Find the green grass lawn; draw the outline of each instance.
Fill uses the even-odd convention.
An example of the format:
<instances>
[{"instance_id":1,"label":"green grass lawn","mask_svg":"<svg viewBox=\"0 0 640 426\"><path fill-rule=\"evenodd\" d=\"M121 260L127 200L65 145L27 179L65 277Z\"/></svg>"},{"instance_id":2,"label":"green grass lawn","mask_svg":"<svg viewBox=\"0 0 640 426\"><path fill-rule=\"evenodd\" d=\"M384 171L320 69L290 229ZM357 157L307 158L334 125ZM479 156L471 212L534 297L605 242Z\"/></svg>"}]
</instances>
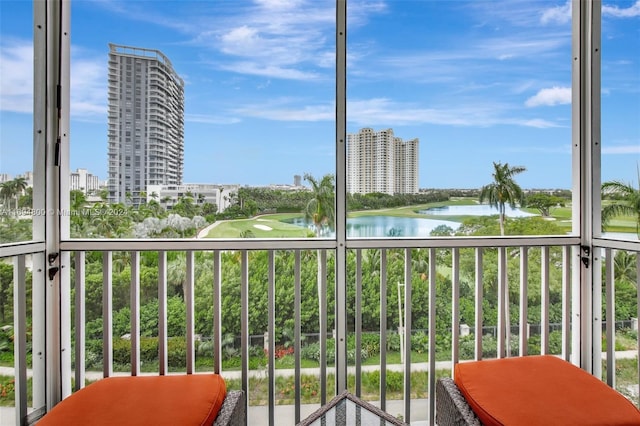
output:
<instances>
[{"instance_id":1,"label":"green grass lawn","mask_svg":"<svg viewBox=\"0 0 640 426\"><path fill-rule=\"evenodd\" d=\"M274 215L267 215L249 219L245 219L221 221L207 233L207 238L240 238L243 232L250 231L255 238L305 238L310 236L310 231L306 228L283 222L282 220L294 217L301 217L303 214L278 214Z\"/></svg>"},{"instance_id":2,"label":"green grass lawn","mask_svg":"<svg viewBox=\"0 0 640 426\"><path fill-rule=\"evenodd\" d=\"M288 219L304 217L302 213L287 213L264 215L249 219L244 219L221 221L209 231L206 238L239 238L249 230L254 238L306 238L311 237L312 233L309 229L284 222ZM477 198L453 198L449 201L385 209L349 212L349 217L377 216L382 215L386 216L424 218L462 222L466 216L454 215L427 215L419 212L429 208L453 205L477 205ZM557 225L570 232L572 224L571 219L572 209L570 204L564 207L552 208L550 214ZM617 232L636 233L636 220L632 217L620 217L612 220L605 230L609 232ZM539 215L538 209L523 208L523 211Z\"/></svg>"}]
</instances>

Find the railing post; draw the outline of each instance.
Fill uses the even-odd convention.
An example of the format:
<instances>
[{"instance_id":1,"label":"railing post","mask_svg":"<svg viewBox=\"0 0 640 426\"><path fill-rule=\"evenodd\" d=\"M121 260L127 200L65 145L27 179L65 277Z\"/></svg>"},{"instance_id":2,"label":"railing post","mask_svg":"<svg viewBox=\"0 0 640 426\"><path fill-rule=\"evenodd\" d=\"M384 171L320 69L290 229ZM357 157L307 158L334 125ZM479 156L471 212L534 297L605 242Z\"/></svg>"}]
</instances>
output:
<instances>
[{"instance_id":1,"label":"railing post","mask_svg":"<svg viewBox=\"0 0 640 426\"><path fill-rule=\"evenodd\" d=\"M46 370L46 405L48 411L71 391L71 355L69 290L70 282L70 253L61 254L60 249L60 240L69 237L68 216L63 215L68 207L68 182L70 65L70 3L66 1L53 2L34 2L34 75L39 83L34 84L34 96L37 101L34 110L34 128L35 132L34 147L35 158L34 169L44 170L44 174L35 177L38 188L34 194L34 207L44 208L47 214L34 221L34 234L45 239L45 301L46 317L45 322Z\"/></svg>"},{"instance_id":2,"label":"railing post","mask_svg":"<svg viewBox=\"0 0 640 426\"><path fill-rule=\"evenodd\" d=\"M346 271L347 257L346 222L347 213L346 198L346 61L347 0L336 0L336 7L336 144L336 204L335 224L337 244L335 255L335 299L336 357L336 372L335 391L336 395L347 388L347 305L346 301L347 291Z\"/></svg>"},{"instance_id":3,"label":"railing post","mask_svg":"<svg viewBox=\"0 0 640 426\"><path fill-rule=\"evenodd\" d=\"M25 255L19 255L14 260L14 274L13 302L14 324L13 329L15 338L13 343L14 347L15 383L16 425L20 426L24 424L27 412L27 376L26 372L27 368L26 361L26 300Z\"/></svg>"},{"instance_id":4,"label":"railing post","mask_svg":"<svg viewBox=\"0 0 640 426\"><path fill-rule=\"evenodd\" d=\"M594 311L597 288L593 281L599 279L599 262L596 262L593 251L593 238L601 233L600 150L600 22L602 5L600 0L586 1L572 0L572 130L572 155L573 187L572 234L581 236L580 250L573 262L573 278L574 290L572 296L574 301L572 361L588 371L593 373L594 361L600 356L597 347L600 343L595 339L594 331L598 326Z\"/></svg>"}]
</instances>

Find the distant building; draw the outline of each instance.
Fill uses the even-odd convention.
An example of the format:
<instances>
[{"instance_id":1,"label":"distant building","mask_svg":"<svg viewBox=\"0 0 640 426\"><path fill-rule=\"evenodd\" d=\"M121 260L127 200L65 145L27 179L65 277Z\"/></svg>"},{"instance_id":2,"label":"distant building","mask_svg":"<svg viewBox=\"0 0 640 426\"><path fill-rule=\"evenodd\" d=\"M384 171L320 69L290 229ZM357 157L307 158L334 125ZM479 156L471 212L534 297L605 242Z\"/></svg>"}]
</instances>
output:
<instances>
[{"instance_id":1,"label":"distant building","mask_svg":"<svg viewBox=\"0 0 640 426\"><path fill-rule=\"evenodd\" d=\"M15 175L15 179L11 174L5 173L0 173L0 183L2 183L10 181L21 178L26 182L28 188L29 187L33 187L33 180L34 176L32 171L27 171L22 174Z\"/></svg>"},{"instance_id":2,"label":"distant building","mask_svg":"<svg viewBox=\"0 0 640 426\"><path fill-rule=\"evenodd\" d=\"M108 198L110 202L122 202L137 205L142 202L142 193L149 185L181 185L183 176L184 148L184 82L174 70L168 58L158 50L147 49L110 44L108 75L109 110L108 117Z\"/></svg>"},{"instance_id":3,"label":"distant building","mask_svg":"<svg viewBox=\"0 0 640 426\"><path fill-rule=\"evenodd\" d=\"M24 174L16 176L19 177L24 178L27 183L28 188L29 187L33 187L34 177L34 173L31 171L26 171Z\"/></svg>"},{"instance_id":4,"label":"distant building","mask_svg":"<svg viewBox=\"0 0 640 426\"><path fill-rule=\"evenodd\" d=\"M98 176L89 173L87 169L79 168L74 172L70 172L70 190L79 190L88 195L95 192L99 190L101 186Z\"/></svg>"},{"instance_id":5,"label":"distant building","mask_svg":"<svg viewBox=\"0 0 640 426\"><path fill-rule=\"evenodd\" d=\"M302 186L302 176L300 175L294 175L294 186L298 187L301 186Z\"/></svg>"},{"instance_id":6,"label":"distant building","mask_svg":"<svg viewBox=\"0 0 640 426\"><path fill-rule=\"evenodd\" d=\"M183 196L190 196L193 200L194 204L199 205L206 203L216 204L218 213L222 212L232 203L233 195L238 193L240 185L196 184L184 184L182 185L149 185L146 189L146 202L148 203L154 200L164 207L170 210Z\"/></svg>"},{"instance_id":7,"label":"distant building","mask_svg":"<svg viewBox=\"0 0 640 426\"><path fill-rule=\"evenodd\" d=\"M347 192L364 194L376 192L390 194L411 194L418 193L418 162L419 142L418 138L406 141L394 135L392 128L376 132L370 128L363 128L357 134L347 134Z\"/></svg>"}]
</instances>

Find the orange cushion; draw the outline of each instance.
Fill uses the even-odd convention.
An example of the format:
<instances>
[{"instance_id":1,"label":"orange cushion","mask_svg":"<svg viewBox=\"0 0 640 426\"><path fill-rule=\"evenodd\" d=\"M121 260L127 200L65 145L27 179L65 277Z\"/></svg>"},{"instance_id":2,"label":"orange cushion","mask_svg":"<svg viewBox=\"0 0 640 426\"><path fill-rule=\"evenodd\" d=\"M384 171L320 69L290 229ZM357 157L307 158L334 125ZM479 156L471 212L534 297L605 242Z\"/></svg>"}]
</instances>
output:
<instances>
[{"instance_id":1,"label":"orange cushion","mask_svg":"<svg viewBox=\"0 0 640 426\"><path fill-rule=\"evenodd\" d=\"M140 425L144 424L173 426L180 425L212 425L223 402L226 395L226 385L221 376L214 374L190 375L115 377L100 380L78 391L62 401L38 422L38 426L62 425L67 426L111 426Z\"/></svg>"},{"instance_id":2,"label":"orange cushion","mask_svg":"<svg viewBox=\"0 0 640 426\"><path fill-rule=\"evenodd\" d=\"M467 401L482 423L488 426L497 425L574 425L578 426L597 425L640 425L640 411L622 395L597 378L572 364L553 356L530 356L456 364L454 381Z\"/></svg>"}]
</instances>

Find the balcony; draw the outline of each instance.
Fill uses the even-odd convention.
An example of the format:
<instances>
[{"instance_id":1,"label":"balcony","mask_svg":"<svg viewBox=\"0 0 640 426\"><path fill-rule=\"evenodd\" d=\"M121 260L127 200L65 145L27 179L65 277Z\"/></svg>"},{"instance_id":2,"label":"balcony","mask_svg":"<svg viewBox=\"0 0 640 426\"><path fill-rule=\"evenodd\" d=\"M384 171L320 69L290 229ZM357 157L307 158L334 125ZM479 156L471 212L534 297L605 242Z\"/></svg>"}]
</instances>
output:
<instances>
[{"instance_id":1,"label":"balcony","mask_svg":"<svg viewBox=\"0 0 640 426\"><path fill-rule=\"evenodd\" d=\"M353 240L345 252L345 270L340 276L339 253L331 240L228 242L212 240L87 240L62 242L59 295L44 286L51 273L41 245L18 247L2 252L14 265L14 302L16 415L36 416L44 411L47 373L45 334L52 331L61 340L59 385L65 396L102 376L218 372L226 378L231 389L243 389L249 397L248 424L295 424L333 396L338 382L345 380L352 393L364 395L387 411L414 424L434 424L434 390L436 377L451 375L453 365L464 360L551 353L578 364L587 327L592 330L592 350L586 357L593 373L638 403L638 348L616 352L616 329L630 324L615 325L615 252L624 251L638 254L638 244L601 239L594 247L592 268L604 270L602 282L595 281L592 295L571 284L576 268L580 269L585 254L576 237L526 237L501 239ZM177 272L182 278L183 317L178 319L182 333L175 334L176 318L167 318L167 303L176 303L167 290ZM42 309L51 296L59 300L60 329L49 330ZM140 318L149 321L149 312L141 312L141 303L157 298L158 308L151 334ZM592 298L593 319L585 325L578 313L586 295ZM212 326L207 336L195 332L195 318L206 315ZM222 329L222 318L232 311L239 315L235 329ZM123 307L130 312L125 340L121 336ZM310 346L318 352L315 366L308 366ZM176 359L175 342L184 346L183 358ZM364 318L374 303L380 316ZM496 301L496 311L485 312L488 300ZM151 285L141 274L157 273ZM371 373L379 380L372 395ZM180 270L168 258L184 260ZM633 377L616 377L622 368ZM286 368L280 358L287 347ZM94 326L102 321L98 339ZM96 276L102 283L96 295ZM292 327L287 335L285 322ZM255 356L264 349L266 356Z\"/></svg>"},{"instance_id":2,"label":"balcony","mask_svg":"<svg viewBox=\"0 0 640 426\"><path fill-rule=\"evenodd\" d=\"M573 31L574 67L571 71L571 135L564 139L571 152L572 229L566 235L487 237L379 238L346 238L347 189L346 132L346 3L338 0L336 29L335 166L336 237L299 239L71 239L68 191L69 145L70 29L67 2L34 2L36 18L43 22L34 41L36 64L47 64L46 70L36 68L34 121L44 129L34 132L34 191L33 240L1 245L0 260L12 267L13 328L11 333L14 365L14 406L0 409L2 424L31 425L60 401L94 380L116 375L221 373L231 388L247 392L248 425L294 424L346 388L412 425L434 425L436 378L451 375L455 363L478 359L553 354L578 365L640 405L637 324L640 313L640 242L607 238L601 234L599 60L599 2L573 1ZM634 278L634 290L618 288L622 272ZM635 300L631 310L626 303L623 322L619 322L619 301ZM153 75L165 77L166 70L157 68ZM627 260L624 264L614 261L622 253ZM166 105L155 105L155 114ZM63 160L54 166L51 157ZM56 103L60 91L64 102Z\"/></svg>"}]
</instances>

